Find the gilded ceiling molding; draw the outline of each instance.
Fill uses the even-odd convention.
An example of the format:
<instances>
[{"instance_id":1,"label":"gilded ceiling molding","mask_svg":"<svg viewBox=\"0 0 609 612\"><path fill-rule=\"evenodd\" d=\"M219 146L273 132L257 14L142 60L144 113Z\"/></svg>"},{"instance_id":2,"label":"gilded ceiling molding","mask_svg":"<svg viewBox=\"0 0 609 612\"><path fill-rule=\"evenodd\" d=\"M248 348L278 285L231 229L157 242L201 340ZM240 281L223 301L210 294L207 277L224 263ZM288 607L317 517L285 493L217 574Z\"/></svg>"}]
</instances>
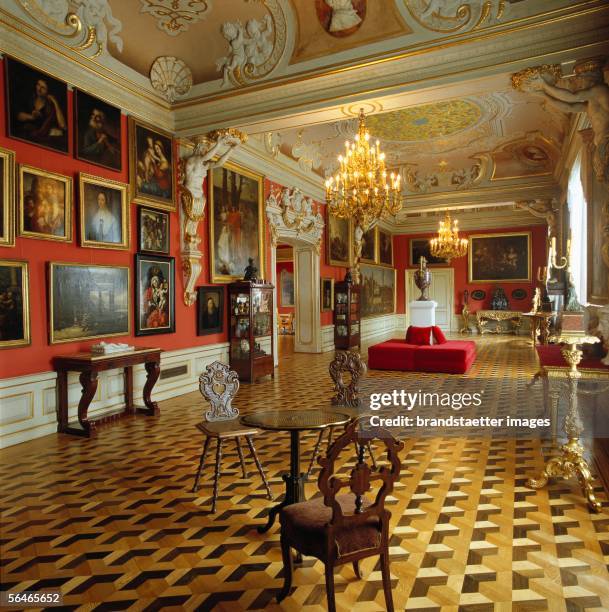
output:
<instances>
[{"instance_id":1,"label":"gilded ceiling molding","mask_svg":"<svg viewBox=\"0 0 609 612\"><path fill-rule=\"evenodd\" d=\"M147 13L153 16L156 20L158 29L171 36L177 36L181 33L186 31L191 25L206 18L212 7L211 0L140 0L142 5L140 9L140 13Z\"/></svg>"},{"instance_id":2,"label":"gilded ceiling molding","mask_svg":"<svg viewBox=\"0 0 609 612\"><path fill-rule=\"evenodd\" d=\"M209 170L222 165L240 144L248 140L246 135L234 129L223 129L214 131L193 140L194 147L190 153L181 158L178 167L179 198L180 204L181 254L184 287L183 299L186 306L191 306L196 300L195 286L202 269L202 252L198 249L201 239L198 234L198 225L205 215L206 199L203 184Z\"/></svg>"},{"instance_id":3,"label":"gilded ceiling molding","mask_svg":"<svg viewBox=\"0 0 609 612\"><path fill-rule=\"evenodd\" d=\"M404 0L410 14L418 24L428 30L441 33L452 33L460 31L469 31L500 22L505 13L505 0Z\"/></svg>"},{"instance_id":4,"label":"gilded ceiling molding","mask_svg":"<svg viewBox=\"0 0 609 612\"><path fill-rule=\"evenodd\" d=\"M268 11L261 22L254 18L248 20L244 26L241 21L227 22L223 23L221 29L223 35L229 45L228 55L217 60L217 70L222 72L223 76L222 87L230 86L241 87L261 79L273 71L278 64L286 48L287 42L287 24L286 17L278 0L245 0L263 4Z\"/></svg>"},{"instance_id":5,"label":"gilded ceiling molding","mask_svg":"<svg viewBox=\"0 0 609 612\"><path fill-rule=\"evenodd\" d=\"M107 51L108 40L117 46L118 51L122 51L123 43L122 39L118 34L122 28L122 24L118 19L114 18L108 0L17 0L18 4L36 21L43 26L62 38L69 39L69 45L74 50L81 52L92 50L93 54L89 57L96 57Z\"/></svg>"},{"instance_id":6,"label":"gilded ceiling molding","mask_svg":"<svg viewBox=\"0 0 609 612\"><path fill-rule=\"evenodd\" d=\"M171 56L162 56L157 58L153 63L150 70L150 80L153 88L161 93L169 103L173 103L177 98L185 95L190 91L193 81L192 72L186 63L181 59Z\"/></svg>"},{"instance_id":7,"label":"gilded ceiling molding","mask_svg":"<svg viewBox=\"0 0 609 612\"><path fill-rule=\"evenodd\" d=\"M271 232L272 243L274 247L282 238L297 238L314 246L318 255L320 254L321 242L324 226L323 216L317 210L312 198L306 197L300 189L286 187L282 189L272 189L270 194L266 201L266 212Z\"/></svg>"}]
</instances>

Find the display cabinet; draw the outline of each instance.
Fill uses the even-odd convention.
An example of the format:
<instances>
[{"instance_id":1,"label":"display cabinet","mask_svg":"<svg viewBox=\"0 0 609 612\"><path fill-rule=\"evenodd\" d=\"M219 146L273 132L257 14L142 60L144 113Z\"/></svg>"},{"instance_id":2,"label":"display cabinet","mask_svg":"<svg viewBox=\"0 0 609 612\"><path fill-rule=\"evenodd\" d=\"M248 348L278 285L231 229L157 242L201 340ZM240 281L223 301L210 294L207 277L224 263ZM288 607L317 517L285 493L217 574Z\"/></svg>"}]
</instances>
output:
<instances>
[{"instance_id":1,"label":"display cabinet","mask_svg":"<svg viewBox=\"0 0 609 612\"><path fill-rule=\"evenodd\" d=\"M360 346L360 285L356 285L348 282L336 282L334 289L334 341L336 349L347 350L351 348Z\"/></svg>"},{"instance_id":2,"label":"display cabinet","mask_svg":"<svg viewBox=\"0 0 609 612\"><path fill-rule=\"evenodd\" d=\"M273 341L273 285L248 281L239 281L228 285L229 301L229 349L230 367L238 373L240 381L253 382L266 375L274 376Z\"/></svg>"}]
</instances>

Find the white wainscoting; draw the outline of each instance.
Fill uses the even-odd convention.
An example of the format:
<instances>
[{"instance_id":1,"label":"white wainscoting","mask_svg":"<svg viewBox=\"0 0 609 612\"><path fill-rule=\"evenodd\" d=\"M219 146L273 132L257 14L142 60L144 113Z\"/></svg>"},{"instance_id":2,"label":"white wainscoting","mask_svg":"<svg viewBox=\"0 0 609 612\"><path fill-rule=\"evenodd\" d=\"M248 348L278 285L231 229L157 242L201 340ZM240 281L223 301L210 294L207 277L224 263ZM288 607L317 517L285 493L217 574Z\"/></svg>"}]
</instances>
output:
<instances>
[{"instance_id":1,"label":"white wainscoting","mask_svg":"<svg viewBox=\"0 0 609 612\"><path fill-rule=\"evenodd\" d=\"M406 319L404 314L392 314L369 318L361 319L361 342L365 344L380 341L394 337L404 337L406 329ZM334 351L334 325L327 325L322 327L322 352Z\"/></svg>"},{"instance_id":2,"label":"white wainscoting","mask_svg":"<svg viewBox=\"0 0 609 612\"><path fill-rule=\"evenodd\" d=\"M57 427L56 410L56 372L42 372L36 374L0 380L0 449L9 446L56 432ZM161 356L161 375L154 388L152 396L156 402L187 393L198 389L198 378L208 364L216 360L228 363L228 342L163 352ZM124 382L122 369L100 372L97 392L88 411L89 416L98 417L122 405L124 400ZM77 373L69 373L68 384L69 420L76 420L77 406L81 396L81 388ZM142 404L141 395L146 377L144 366L135 366L134 371L134 397L136 404ZM175 368L181 368L175 376L163 377ZM270 351L270 339L266 339L265 346Z\"/></svg>"}]
</instances>

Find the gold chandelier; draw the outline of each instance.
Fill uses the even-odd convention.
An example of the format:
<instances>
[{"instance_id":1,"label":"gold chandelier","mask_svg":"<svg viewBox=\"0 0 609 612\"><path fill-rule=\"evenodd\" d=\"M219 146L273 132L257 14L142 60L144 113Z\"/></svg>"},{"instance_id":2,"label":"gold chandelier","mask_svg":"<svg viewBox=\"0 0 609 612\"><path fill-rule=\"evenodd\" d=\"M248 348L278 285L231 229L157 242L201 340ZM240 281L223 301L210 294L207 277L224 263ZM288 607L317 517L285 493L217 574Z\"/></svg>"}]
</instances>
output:
<instances>
[{"instance_id":1,"label":"gold chandelier","mask_svg":"<svg viewBox=\"0 0 609 612\"><path fill-rule=\"evenodd\" d=\"M458 220L455 219L451 226L451 218L449 212L446 211L445 219L440 221L437 237L430 240L430 251L432 256L445 259L449 264L451 259L462 257L467 254L468 244L468 238L459 238Z\"/></svg>"}]
</instances>

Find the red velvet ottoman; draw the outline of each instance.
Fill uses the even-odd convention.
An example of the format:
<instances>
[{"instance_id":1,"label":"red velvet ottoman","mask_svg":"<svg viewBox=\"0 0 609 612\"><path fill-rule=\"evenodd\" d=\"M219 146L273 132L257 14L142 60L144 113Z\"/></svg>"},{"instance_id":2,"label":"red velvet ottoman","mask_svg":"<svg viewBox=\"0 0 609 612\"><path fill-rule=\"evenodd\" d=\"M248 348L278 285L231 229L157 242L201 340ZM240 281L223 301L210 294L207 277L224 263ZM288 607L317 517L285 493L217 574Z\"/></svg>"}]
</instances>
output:
<instances>
[{"instance_id":1,"label":"red velvet ottoman","mask_svg":"<svg viewBox=\"0 0 609 612\"><path fill-rule=\"evenodd\" d=\"M476 347L475 342L454 340L439 344L421 346L410 344L401 339L393 339L371 346L368 350L368 368L373 369L379 369L409 371L451 373L462 374L468 371L476 357Z\"/></svg>"}]
</instances>

